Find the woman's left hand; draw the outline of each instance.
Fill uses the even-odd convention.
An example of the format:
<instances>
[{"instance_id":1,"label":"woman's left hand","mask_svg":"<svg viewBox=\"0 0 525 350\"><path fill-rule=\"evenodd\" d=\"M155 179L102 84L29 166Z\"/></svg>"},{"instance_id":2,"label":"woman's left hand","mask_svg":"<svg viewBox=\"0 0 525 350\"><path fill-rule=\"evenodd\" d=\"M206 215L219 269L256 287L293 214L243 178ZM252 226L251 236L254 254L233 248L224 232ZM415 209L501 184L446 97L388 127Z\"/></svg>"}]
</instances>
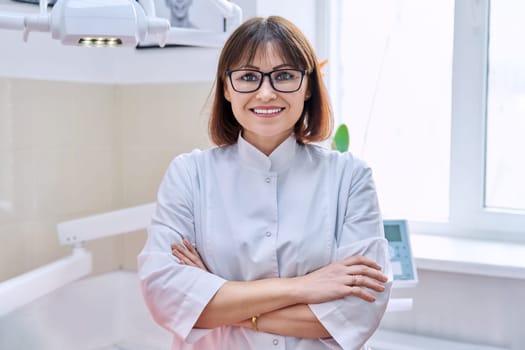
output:
<instances>
[{"instance_id":1,"label":"woman's left hand","mask_svg":"<svg viewBox=\"0 0 525 350\"><path fill-rule=\"evenodd\" d=\"M179 259L180 263L185 265L197 267L209 272L208 268L207 268L195 247L187 240L183 238L183 245L177 244L172 244L171 249L172 247L172 254Z\"/></svg>"}]
</instances>

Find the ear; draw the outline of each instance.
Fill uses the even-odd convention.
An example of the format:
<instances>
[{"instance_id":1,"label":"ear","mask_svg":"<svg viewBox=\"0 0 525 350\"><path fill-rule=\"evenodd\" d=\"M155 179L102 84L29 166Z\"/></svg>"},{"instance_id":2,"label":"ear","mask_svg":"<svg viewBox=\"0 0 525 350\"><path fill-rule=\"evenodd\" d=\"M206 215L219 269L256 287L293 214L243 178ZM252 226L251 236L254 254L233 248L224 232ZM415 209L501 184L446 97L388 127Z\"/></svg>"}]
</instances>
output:
<instances>
[{"instance_id":1,"label":"ear","mask_svg":"<svg viewBox=\"0 0 525 350\"><path fill-rule=\"evenodd\" d=\"M231 102L231 96L228 88L226 86L224 89L223 95L224 93L224 97L227 101Z\"/></svg>"},{"instance_id":2,"label":"ear","mask_svg":"<svg viewBox=\"0 0 525 350\"><path fill-rule=\"evenodd\" d=\"M305 95L305 96L304 100L307 101L310 99L311 95L310 91L307 91Z\"/></svg>"},{"instance_id":3,"label":"ear","mask_svg":"<svg viewBox=\"0 0 525 350\"><path fill-rule=\"evenodd\" d=\"M311 88L310 84L308 84L307 89L306 91L304 100L306 101L310 99L311 95Z\"/></svg>"}]
</instances>

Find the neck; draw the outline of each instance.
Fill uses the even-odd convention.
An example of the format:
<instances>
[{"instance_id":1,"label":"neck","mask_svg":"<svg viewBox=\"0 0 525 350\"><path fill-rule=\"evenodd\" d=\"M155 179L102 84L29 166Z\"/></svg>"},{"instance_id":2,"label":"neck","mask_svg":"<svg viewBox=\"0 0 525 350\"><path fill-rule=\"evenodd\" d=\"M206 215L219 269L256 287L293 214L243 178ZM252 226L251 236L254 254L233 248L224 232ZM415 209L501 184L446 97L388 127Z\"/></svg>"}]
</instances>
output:
<instances>
[{"instance_id":1,"label":"neck","mask_svg":"<svg viewBox=\"0 0 525 350\"><path fill-rule=\"evenodd\" d=\"M249 143L251 144L264 154L268 156L283 142L290 136L290 132L286 132L278 135L270 136L261 136L253 134L245 130L242 134L243 138Z\"/></svg>"}]
</instances>

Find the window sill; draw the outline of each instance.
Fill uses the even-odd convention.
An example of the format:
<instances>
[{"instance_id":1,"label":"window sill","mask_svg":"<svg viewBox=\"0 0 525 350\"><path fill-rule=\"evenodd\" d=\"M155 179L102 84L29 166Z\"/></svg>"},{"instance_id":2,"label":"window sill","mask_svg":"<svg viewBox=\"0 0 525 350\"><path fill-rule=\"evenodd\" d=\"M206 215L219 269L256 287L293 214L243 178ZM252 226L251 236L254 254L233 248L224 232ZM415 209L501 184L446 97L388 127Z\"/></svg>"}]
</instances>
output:
<instances>
[{"instance_id":1,"label":"window sill","mask_svg":"<svg viewBox=\"0 0 525 350\"><path fill-rule=\"evenodd\" d=\"M525 244L466 239L454 237L439 236L416 234L410 234L415 263L418 269L427 270L469 274L504 278L525 279Z\"/></svg>"}]
</instances>

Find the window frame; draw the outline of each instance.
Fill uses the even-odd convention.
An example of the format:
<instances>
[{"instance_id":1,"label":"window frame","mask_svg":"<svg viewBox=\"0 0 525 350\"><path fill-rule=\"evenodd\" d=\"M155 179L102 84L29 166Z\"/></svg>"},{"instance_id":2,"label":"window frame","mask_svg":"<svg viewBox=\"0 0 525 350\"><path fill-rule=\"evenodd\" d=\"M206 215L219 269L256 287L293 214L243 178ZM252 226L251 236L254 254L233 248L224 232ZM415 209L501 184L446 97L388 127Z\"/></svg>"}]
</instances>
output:
<instances>
[{"instance_id":1,"label":"window frame","mask_svg":"<svg viewBox=\"0 0 525 350\"><path fill-rule=\"evenodd\" d=\"M525 242L525 215L520 211L500 210L485 207L485 184L487 100L489 31L490 0L462 1L456 0L454 6L454 21L452 73L451 139L449 205L449 221L440 223L430 222L409 221L412 232L466 237L481 239ZM329 38L321 49L322 53L328 56L330 61L327 84L333 100L335 116L339 115L341 83L338 79L337 72L343 64L338 53L338 41L339 37L338 22L341 18L342 0L318 3L323 7L320 24L326 23L324 37ZM342 121L336 119L336 125Z\"/></svg>"}]
</instances>

